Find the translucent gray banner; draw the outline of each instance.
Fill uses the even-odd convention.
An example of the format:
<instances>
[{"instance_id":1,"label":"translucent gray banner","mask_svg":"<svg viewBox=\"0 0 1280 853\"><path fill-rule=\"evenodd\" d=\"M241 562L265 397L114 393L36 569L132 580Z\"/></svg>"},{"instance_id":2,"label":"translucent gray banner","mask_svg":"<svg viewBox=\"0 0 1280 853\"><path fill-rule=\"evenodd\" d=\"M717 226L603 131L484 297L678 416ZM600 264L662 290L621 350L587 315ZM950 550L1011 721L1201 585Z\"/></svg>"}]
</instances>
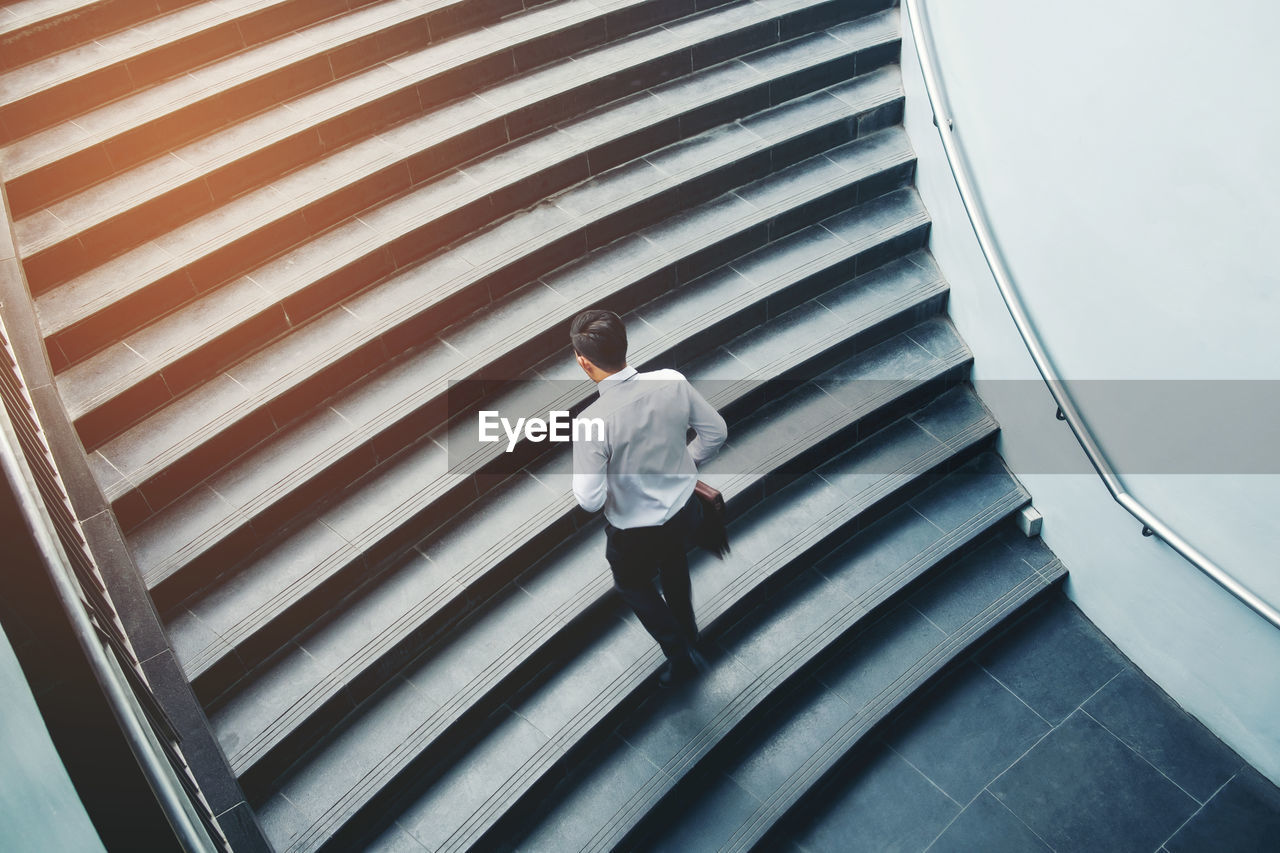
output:
<instances>
[{"instance_id":1,"label":"translucent gray banner","mask_svg":"<svg viewBox=\"0 0 1280 853\"><path fill-rule=\"evenodd\" d=\"M1011 462L1014 473L1093 473L1064 423L1053 418L1053 400L1040 380L998 380L981 382L981 404L964 377L931 375L888 378L832 374L810 379L713 378L693 380L694 387L724 414L730 428L726 452L712 465L719 474L764 473L778 469L780 445L811 466L806 450L820 445L825 456L843 449L892 424L910 441L914 433L946 444L999 411L1001 427L1019 436L1019 457ZM1116 474L1280 474L1280 380L1085 380L1069 382L1071 393ZM446 449L451 473L509 473L548 453L568 453L577 421L578 435L593 434L596 427L579 417L596 396L595 384L586 379L462 380L449 384L448 424L437 432L437 439ZM893 473L893 453L869 457L866 464ZM666 380L646 379L656 394Z\"/></svg>"}]
</instances>

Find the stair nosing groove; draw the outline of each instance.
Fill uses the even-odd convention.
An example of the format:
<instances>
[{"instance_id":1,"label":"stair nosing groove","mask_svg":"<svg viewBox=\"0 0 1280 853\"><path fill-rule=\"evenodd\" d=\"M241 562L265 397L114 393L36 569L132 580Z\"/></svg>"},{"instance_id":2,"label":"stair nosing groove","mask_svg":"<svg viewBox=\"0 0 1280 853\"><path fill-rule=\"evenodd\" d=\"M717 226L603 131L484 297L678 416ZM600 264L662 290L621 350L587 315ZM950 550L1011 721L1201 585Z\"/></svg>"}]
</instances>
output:
<instances>
[{"instance_id":1,"label":"stair nosing groove","mask_svg":"<svg viewBox=\"0 0 1280 853\"><path fill-rule=\"evenodd\" d=\"M37 165L30 165L21 172L5 174L5 181L12 181L101 145L146 125L220 96L224 96L240 87L304 62L312 61L369 35L429 14L434 10L407 7L357 31L342 28L340 33L322 42L301 44L285 58L278 58L266 63L269 67L231 72L216 82L214 90L204 86L177 99L166 99L163 106L146 111L140 118L136 112L128 111L133 117L129 122L118 122L106 130L99 131L92 140L82 138L39 160ZM336 29L336 18L328 18L299 30L290 31L272 40L223 57L219 60L229 65L251 52L260 51L265 54L274 43L293 37L300 41L298 35L309 28L327 25ZM91 111L120 108L123 101L149 93L197 73L207 74L211 64L136 92ZM468 36L474 37L480 30L468 30L423 47L424 51ZM349 17L363 12L373 18L371 10L394 3L363 5L338 17ZM6 144L1 150L73 121L68 120ZM483 51L458 58L458 62L464 64L484 55ZM523 41L512 41L504 49L510 49ZM638 6L652 0L635 0ZM539 30L534 37L547 35Z\"/></svg>"},{"instance_id":2,"label":"stair nosing groove","mask_svg":"<svg viewBox=\"0 0 1280 853\"><path fill-rule=\"evenodd\" d=\"M862 315L857 326L845 326L813 341L803 351L791 350L762 369L769 372L793 369L815 355L891 320L910 307L923 304L947 290L948 284L940 276L934 275L905 292L901 297ZM654 351L644 357L650 360L659 357L687 339L688 326L685 326L654 342ZM743 388L759 380L745 379L727 385L712 397L713 404L727 405L745 395ZM346 542L358 551L360 547L377 541L393 529L376 533L374 538L358 537L359 541L353 541L348 537L343 537ZM460 478L474 474L489 460L485 458L468 465L462 470L453 472ZM749 310L751 306L771 297L779 291L765 291L763 295L756 294L750 304L737 306L737 311ZM448 486L438 487L432 483L423 487L417 494L434 492L438 495L446 490ZM415 507L404 507L408 518L424 510L429 504ZM299 594L302 585L300 579L283 592ZM573 398L579 402L589 396L589 390L586 395ZM804 282L805 276L796 277L795 283ZM823 293L805 303L819 300ZM277 610L277 614L287 611L287 607ZM567 394L558 403L568 399ZM496 453L490 453L491 457L496 458ZM225 642L227 637L219 635ZM232 641L233 646L240 641ZM328 563L327 558L321 566Z\"/></svg>"},{"instance_id":3,"label":"stair nosing groove","mask_svg":"<svg viewBox=\"0 0 1280 853\"><path fill-rule=\"evenodd\" d=\"M617 844L642 820L644 815L701 761L716 744L723 742L742 726L749 725L763 699L787 688L787 683L843 639L868 624L866 620L894 606L893 598L905 585L926 574L939 561L954 553L1013 511L1028 498L1026 491L1011 476L1012 488L995 498L873 585L828 617L755 678L706 723L695 739L689 741L656 772L592 838L585 849L605 849ZM749 707L726 727L725 723L741 700ZM668 780L661 791L655 790L666 776Z\"/></svg>"},{"instance_id":4,"label":"stair nosing groove","mask_svg":"<svg viewBox=\"0 0 1280 853\"><path fill-rule=\"evenodd\" d=\"M110 58L97 57L97 64L71 70L56 78L41 79L39 88L30 88L15 99L0 99L0 111L31 98L41 96L59 87L100 74L115 66L130 63L148 55L154 51L173 47L180 42L204 32L238 23L243 17L260 13L297 0L258 0L257 5L246 4L244 8L231 11L223 11L221 16L208 18L177 32L166 33L159 38L135 44ZM73 52L90 43L102 45L104 41L119 37L141 26L150 25L163 18L189 13L201 5L222 8L216 4L191 3L157 15L87 42L72 46L0 73L0 91L6 77L15 72L28 69L33 65L55 59L64 53Z\"/></svg>"},{"instance_id":5,"label":"stair nosing groove","mask_svg":"<svg viewBox=\"0 0 1280 853\"><path fill-rule=\"evenodd\" d=\"M873 175L846 172L839 184L828 183L811 188L802 201L798 201L799 195L790 196L785 205L771 205L766 208L753 206L751 214L736 225L701 234L697 241L682 246L673 252L669 252L654 244L663 253L626 272L631 281L617 287L614 292L623 292L657 270L678 265L681 259L689 258L726 239L726 235L743 233L800 204L812 202L869 179ZM120 482L130 487L108 496L112 500L141 487L179 459L189 456L235 423L279 398L287 389L299 387L300 377L294 374L286 374L265 386L248 399L233 408L235 421L230 413L226 413L214 422L194 431L196 438L187 440L151 457L146 465L136 470L120 472L125 476ZM360 346L372 344L411 318L419 315L431 304L438 304L445 296L433 293L410 301L409 306L376 323L361 327L358 332L360 343L354 346L346 341L333 344L325 351L329 358L354 351ZM518 331L509 333L484 352L471 357L463 364L476 364L468 369L468 375L510 352L507 342L518 335L526 343L545 331L548 325L545 317L566 314L564 306L551 306L536 326L524 326ZM483 268L470 269L466 275L477 282L510 264L496 263ZM913 227L929 220L922 207L913 217L895 222L881 230L885 232L902 223L911 222ZM603 257L612 243L579 257L574 263L579 263L588 258ZM140 435L149 421L145 421L120 436ZM900 163L911 162L916 156L908 150ZM314 356L307 363L307 368L320 362L320 357ZM407 407L411 401L400 401L400 407ZM721 196L698 209L706 209ZM323 374L313 371L306 376L313 377ZM453 369L455 373L464 367L460 365ZM98 450L110 447L110 441ZM548 274L533 280L540 281ZM463 292L455 288L451 293ZM784 170L774 175L786 174Z\"/></svg>"},{"instance_id":6,"label":"stair nosing groove","mask_svg":"<svg viewBox=\"0 0 1280 853\"><path fill-rule=\"evenodd\" d=\"M888 402L903 396L911 389L919 385L922 377L930 375L922 368L918 375L884 389L873 402L864 401L856 408L848 409L848 418L823 424L821 429L826 433L833 434L872 414ZM219 636L233 649L248 636L253 628L268 624L288 612L288 603L281 606L280 597L276 597L248 615L239 624L248 626L249 632L241 632L241 640L228 640L224 634ZM496 543L476 557L467 565L469 582L473 583L488 574L498 560L490 560L491 556L507 547L513 552L528 543L522 541L513 545ZM520 526L522 531L526 525L539 530L572 512L571 496L566 494ZM380 648L370 648L373 644L363 646L350 656L348 660L364 660L367 652L381 654L392 648L402 638L386 636L388 632L383 632L374 640ZM854 331L843 331L829 335L825 340L828 348L873 328L894 316L886 314L869 320L864 326ZM190 672L199 662L204 668L194 671L193 679L215 662L230 652L224 651L215 644L205 648L208 654L191 659L187 667ZM939 364L932 364L933 375L952 369L968 359L967 352L959 349L935 358ZM344 683L360 672L352 668L346 669L341 664L326 677L326 681L341 674L340 681ZM766 368L771 371L786 361L796 364L803 363L803 359L795 359L793 351ZM281 595L292 593L298 596L306 594L298 591L303 585L304 575L283 591ZM230 757L239 770L253 765L240 759L248 745ZM936 279L927 289L931 295L920 294L917 304L923 304L938 290ZM749 474L729 478L731 492L740 482L751 479ZM304 709L300 699L290 710L314 712L315 708ZM327 559L316 567L315 571L320 572L331 560ZM352 559L344 550L338 555L348 561ZM775 453L760 461L767 463L773 460ZM276 743L288 732L281 732L272 743ZM269 605L274 605L272 612L263 614ZM257 743L260 739L256 737L249 743ZM422 509L416 509L410 515L416 514ZM258 759L264 754L258 749ZM466 593L463 587L458 594ZM270 733L265 729L262 736Z\"/></svg>"},{"instance_id":7,"label":"stair nosing groove","mask_svg":"<svg viewBox=\"0 0 1280 853\"><path fill-rule=\"evenodd\" d=\"M511 116L522 110L526 110L535 104L551 98L558 97L576 88L580 88L590 84L588 83L579 83L564 87L562 91L558 89L549 93L539 92L535 94L528 94L523 98L504 105L495 105L491 112L485 113L485 117L482 121L478 121L476 125L478 127L484 123L499 120L505 121ZM351 111L358 109L371 100L375 100L379 98L387 97L390 91L405 88L402 86L391 87L389 83L386 92L379 92L376 96L364 97L360 99L353 99L351 108L343 112L332 115L326 115L323 120L317 120L321 123L314 125L310 125L294 133L290 133L280 139L275 139L265 148L255 149L245 156L254 156L261 151L271 147L271 145L279 144L284 139L292 138L298 134L305 134L313 132L325 122L332 121L338 121L342 115L345 115ZM642 59L626 60L622 63L625 67L631 67L641 65L655 61L659 58L681 52L689 47L689 45L682 47L677 47L655 56L651 55ZM188 264L198 261L200 255L193 255L191 258L183 262L181 266L172 266L177 260L164 267L168 271L162 275L160 273L156 273L157 280L167 275L172 275L175 271L183 268ZM224 247L237 240L242 239L249 234L254 232L249 231L242 234L237 234L230 232L222 236L221 240L219 244ZM802 69L809 66L798 66L798 67L779 74L774 77L767 77L761 73L762 80L760 82L766 85L771 80L788 76L797 73ZM205 180L217 170L199 175L197 179L189 181L167 190L171 192L184 186L189 186L193 183ZM87 275L91 275L95 270L90 270L61 284L47 292L52 292L62 287L73 284ZM94 314L85 314L74 319L72 322L66 323L54 332L59 332L71 327L77 323L81 322ZM322 160L332 155L346 150L348 146L345 146L332 152L326 152L325 157L319 158ZM447 144L450 139L455 138L451 136L446 136L436 140L435 144ZM788 44L796 39L785 41L779 41L769 47L776 48L779 46ZM699 69L686 77L695 75L700 72L708 70L717 66L708 66L707 68ZM494 85L498 87L510 84L512 81L508 80ZM725 63L717 63L719 65L732 63L740 60L736 58L734 59L726 60ZM108 263L118 261L120 257L125 257L126 253L111 259ZM201 217L209 215L221 208L213 208L206 214L202 214ZM141 292L146 289L145 286L126 295L131 295L136 292ZM873 44L877 44L884 43L888 37L884 37L882 40L873 42ZM62 239L64 241L83 232L74 232L76 233ZM611 46L606 44L599 47L599 50L604 50ZM559 122L552 126L559 127L567 122ZM419 182L417 186L429 182L430 179ZM223 163L216 168L221 168L229 164ZM413 151L405 156L410 157L414 156ZM421 118L427 118L432 113L428 113ZM440 109L446 108L449 106L444 104ZM901 86L899 82L898 89L900 93ZM314 163L320 162L320 160L310 161ZM402 124L407 122L398 122L397 124ZM696 44L701 42L694 42L691 44ZM481 91L478 96L484 94ZM149 159L148 163L154 161ZM432 110L433 113L439 110ZM391 126L386 129L390 130ZM147 201L154 200L153 198Z\"/></svg>"},{"instance_id":8,"label":"stair nosing groove","mask_svg":"<svg viewBox=\"0 0 1280 853\"><path fill-rule=\"evenodd\" d=\"M1062 571L1061 561L1056 557L1045 566L1032 569L1026 578L1004 593L918 660L837 731L837 735L818 748L804 765L787 779L783 786L792 789L785 793L780 788L743 823L724 850L741 850L750 848L797 803L819 779L881 719L962 651L1023 604L1050 586ZM800 779L800 772L806 770L805 778Z\"/></svg>"},{"instance_id":9,"label":"stair nosing groove","mask_svg":"<svg viewBox=\"0 0 1280 853\"><path fill-rule=\"evenodd\" d=\"M815 426L810 432L810 437L817 435L829 437L838 433L886 406L904 397L913 389L929 379L924 374L894 387L894 396L879 400L875 406L868 405L850 413L848 418L830 420ZM312 694L313 690L330 683L341 685L361 674L363 670L354 665L350 667L339 665L311 690L290 707L286 713L292 718L295 712L306 714L305 720L324 703L307 708L303 708L302 699ZM385 632L376 638L379 647L369 644L358 649L347 660L366 664L392 648L402 638L398 637L386 638ZM993 422L987 415L984 420L978 421L972 428L972 437L969 431L959 433L948 442L963 438L960 447L967 446L969 438L988 432ZM933 366L932 374L935 378L967 360L962 358L949 362L942 359L942 364ZM272 742L263 744L256 752L259 760L279 743L281 738L288 736L288 731L278 732ZM245 754L243 749L230 757L234 765L240 773L252 765L239 757ZM475 582L492 570L492 565L481 567L470 575L470 582ZM766 465L780 464L778 452L761 458L759 462ZM731 478L726 491L743 491L737 485L744 477ZM571 495L563 495L557 503L572 511ZM249 744L258 744L271 730L263 730ZM456 584L459 588L450 593L455 597L466 595L466 588ZM392 623L398 626L407 616ZM850 500L860 499L864 493L860 494ZM955 451L948 443L948 449ZM783 454L782 462L787 457Z\"/></svg>"},{"instance_id":10,"label":"stair nosing groove","mask_svg":"<svg viewBox=\"0 0 1280 853\"><path fill-rule=\"evenodd\" d=\"M111 384L90 395L77 397L72 416L78 418L90 414L153 377L158 376L184 358L192 357L203 346L210 345L240 325L283 305L287 300L307 291L315 282L324 278L321 270L329 267L313 265L312 272L319 274L309 282L287 293L270 293L259 301L224 316L208 319L209 328L217 331L216 337L198 346L189 343L203 337L190 336L186 346L179 344L156 354L143 365L124 374ZM565 154L561 160L524 173L513 173L502 178L506 182L494 185L478 185L465 194L449 200L449 208L432 211L434 220L445 221L451 216L464 215L468 206L489 197L509 190L572 161L581 156L587 156L600 145L611 144L614 139L603 142L595 141L581 149ZM642 200L673 189L724 166L728 163L708 161L682 173L669 175L671 187L652 185L634 190L633 195ZM346 265L373 255L403 235L372 233L361 243L350 247L340 256ZM843 115L824 118L804 132L814 131L896 99L887 92L881 94L890 100L875 99L874 105L849 106ZM64 381L71 381L76 368L88 372L99 355L85 358L58 376ZM590 212L594 215L604 211L601 218L618 215L618 211L604 205ZM403 226L407 233L429 226L429 221ZM205 294L184 306L193 311L210 295ZM170 321L176 312L149 323L147 329ZM434 178L414 186L413 191L425 191L435 182ZM397 166L406 161L394 152L385 156L401 158L390 166ZM244 279L254 281L253 270L233 281ZM396 270L392 275L408 273L413 266ZM787 141L764 141L770 148ZM123 338L126 342L144 330L140 329ZM654 124L669 120L673 116L667 115L656 119ZM617 203L631 203L629 197L622 197ZM713 99L713 103L733 96L725 95ZM594 174L592 178L607 175L610 170ZM333 190L334 194L346 191L347 186ZM488 153L499 154L505 152L505 147ZM376 171L381 172L386 166L380 164ZM489 224L496 225L505 220L499 219ZM461 165L456 171L466 171ZM733 155L722 155L726 160ZM676 115L689 114L687 110ZM441 179L451 177L446 173ZM345 222L333 227L343 227ZM307 203L319 203L319 199Z\"/></svg>"},{"instance_id":11,"label":"stair nosing groove","mask_svg":"<svg viewBox=\"0 0 1280 853\"><path fill-rule=\"evenodd\" d=\"M791 557L778 557L785 550L780 547L769 552L763 556L757 565L771 564L781 561L772 571L763 569L755 573L761 576L756 579L758 583L791 560L806 552L841 527L843 523L835 523L833 528L825 533L815 532L823 529L822 525L830 518L844 518L846 522L852 506L860 507L854 515L895 493L898 487L890 487L882 494L870 501L866 500L870 487L859 492L857 496L849 495L840 504L838 510L832 510L827 516L812 522L806 530L810 539L803 548L794 547L794 543L800 540L800 536L792 537ZM597 599L611 588L611 579L598 575L564 601L539 623L540 627L545 626L541 632L544 636L536 642L539 648L559 632L571 619L564 618L564 612L581 599L586 598L593 588L599 588ZM889 483L895 476L914 471L916 476L935 467L959 451L950 449L949 443L932 449L891 474L887 474L878 482ZM305 849L310 836L329 830L335 825L340 826L358 813L358 809L342 818L337 816L331 811L313 823L290 847L290 851ZM716 612L708 618L711 622L729 606L723 603L741 599L744 593L740 592L741 584L730 581L713 599L704 604L704 612ZM416 756L429 740L420 745L414 745L410 737L396 744L392 756L410 751ZM366 798L382 788L378 786L363 794L357 793L355 785L333 806L345 804L353 797ZM987 426L980 434L990 434L995 422L984 412L975 426ZM393 757L389 756L364 776L361 781L385 769ZM527 647L534 631L524 633L518 644L521 648ZM411 757L406 760L401 759L400 763L406 766L413 762ZM650 653L656 663L658 651L652 649ZM513 646L499 658L506 660ZM946 449L951 451L939 456L938 449ZM575 607L576 612L582 612L583 607ZM480 697L474 697L469 703L476 701ZM747 588L754 588L758 584L754 583ZM494 685L489 689L494 689L499 685ZM718 611L716 605L722 605ZM393 773L389 778L395 778ZM388 775L383 771L382 776Z\"/></svg>"}]
</instances>

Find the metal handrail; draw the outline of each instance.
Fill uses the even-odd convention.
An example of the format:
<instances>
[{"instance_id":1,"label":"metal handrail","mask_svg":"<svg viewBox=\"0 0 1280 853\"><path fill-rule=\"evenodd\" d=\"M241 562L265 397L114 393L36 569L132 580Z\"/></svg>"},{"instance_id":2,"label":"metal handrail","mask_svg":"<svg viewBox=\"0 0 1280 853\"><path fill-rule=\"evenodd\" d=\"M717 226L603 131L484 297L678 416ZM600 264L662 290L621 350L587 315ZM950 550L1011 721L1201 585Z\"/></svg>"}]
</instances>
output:
<instances>
[{"instance_id":1,"label":"metal handrail","mask_svg":"<svg viewBox=\"0 0 1280 853\"><path fill-rule=\"evenodd\" d=\"M1113 498L1143 525L1142 534L1159 538L1206 575L1275 627L1280 628L1280 612L1185 540L1127 491L1094 438L1038 337L993 234L965 162L945 100L926 23L922 0L903 0L930 104L941 142L961 200L987 264L995 280L998 290L1037 369L1058 406L1058 417L1066 422Z\"/></svg>"}]
</instances>

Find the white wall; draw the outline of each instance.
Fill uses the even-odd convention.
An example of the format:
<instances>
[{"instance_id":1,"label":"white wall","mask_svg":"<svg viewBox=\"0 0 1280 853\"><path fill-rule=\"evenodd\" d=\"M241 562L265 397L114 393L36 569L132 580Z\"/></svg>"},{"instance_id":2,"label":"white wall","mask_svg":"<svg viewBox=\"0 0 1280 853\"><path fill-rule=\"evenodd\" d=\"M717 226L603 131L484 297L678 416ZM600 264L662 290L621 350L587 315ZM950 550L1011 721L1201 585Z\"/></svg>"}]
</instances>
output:
<instances>
[{"instance_id":1,"label":"white wall","mask_svg":"<svg viewBox=\"0 0 1280 853\"><path fill-rule=\"evenodd\" d=\"M20 664L4 631L0 628L0 695L3 699L3 724L0 728L0 851L40 850L94 852L104 849L55 748ZM0 481L0 488L9 488L8 481Z\"/></svg>"},{"instance_id":2,"label":"white wall","mask_svg":"<svg viewBox=\"0 0 1280 853\"><path fill-rule=\"evenodd\" d=\"M999 242L1043 342L1064 378L1071 380L1280 380L1280 279L1270 246L1280 232L1280 101L1272 94L1280 75L1280 56L1269 43L1280 24L1280 6L1238 0L1213 6L1180 2L1080 0L1071 4L1027 3L1023 0L935 0L927 5L930 29L955 126ZM1091 619L1166 691L1272 779L1280 783L1280 632L1240 604L1165 545L1140 535L1140 526L1089 472L1088 465L1042 384L1003 381L1037 376L974 240L934 128L913 46L904 20L903 72L907 93L907 129L920 159L918 187L934 219L932 249L952 284L951 315L976 356L975 384L1002 424L1002 451L1045 516L1044 538L1071 570L1068 592ZM1186 539L1274 604L1280 604L1280 452L1273 384L1089 382L1079 403L1105 448L1116 455L1129 490ZM1136 473L1132 452L1155 448L1157 459L1199 465L1200 474ZM1120 400L1175 391L1177 406L1103 404L1101 390ZM1234 396L1230 411L1217 421L1224 403L1207 399L1223 390ZM1231 451L1224 460L1205 453L1215 447ZM1202 473L1261 469L1270 473Z\"/></svg>"}]
</instances>

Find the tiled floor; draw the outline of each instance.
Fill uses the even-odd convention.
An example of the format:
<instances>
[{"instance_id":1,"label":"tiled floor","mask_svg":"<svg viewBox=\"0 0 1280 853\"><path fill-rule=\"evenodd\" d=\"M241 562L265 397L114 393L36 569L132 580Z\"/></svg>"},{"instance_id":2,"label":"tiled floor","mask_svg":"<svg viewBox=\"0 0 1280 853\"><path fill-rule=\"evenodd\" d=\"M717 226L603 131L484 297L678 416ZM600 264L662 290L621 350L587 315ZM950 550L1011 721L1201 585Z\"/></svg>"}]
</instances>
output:
<instances>
[{"instance_id":1,"label":"tiled floor","mask_svg":"<svg viewBox=\"0 0 1280 853\"><path fill-rule=\"evenodd\" d=\"M1273 851L1280 849L1280 791L1181 709L1128 661L1060 592L974 654L886 729L876 743L842 772L825 793L823 810L792 829L795 847L808 851L1063 851L1138 851L1166 853Z\"/></svg>"}]
</instances>

